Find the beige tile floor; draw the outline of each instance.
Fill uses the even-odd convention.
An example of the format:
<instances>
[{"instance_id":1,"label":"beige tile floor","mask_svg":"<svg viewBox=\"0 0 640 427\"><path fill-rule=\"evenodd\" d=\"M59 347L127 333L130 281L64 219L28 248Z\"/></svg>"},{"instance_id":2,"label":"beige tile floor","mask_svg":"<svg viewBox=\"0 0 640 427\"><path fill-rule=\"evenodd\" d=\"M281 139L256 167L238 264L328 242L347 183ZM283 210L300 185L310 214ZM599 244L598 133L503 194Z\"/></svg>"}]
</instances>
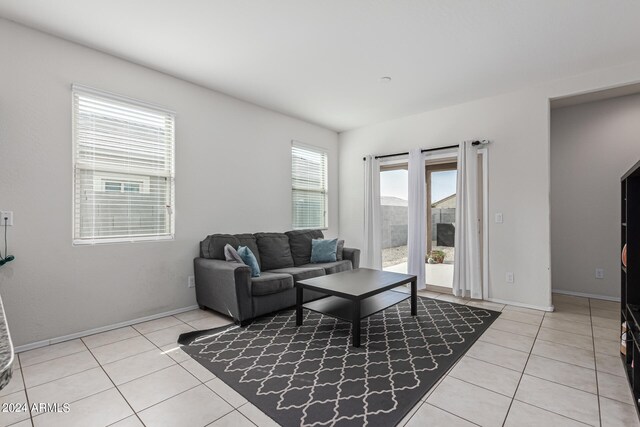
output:
<instances>
[{"instance_id":1,"label":"beige tile floor","mask_svg":"<svg viewBox=\"0 0 640 427\"><path fill-rule=\"evenodd\" d=\"M549 313L498 304L462 300L446 295L424 292L423 295L502 311L502 315L443 378L412 410L399 425L406 427L431 426L640 426L618 353L618 303L554 295L555 312ZM71 403L70 413L24 412L0 413L0 426L115 426L120 427L149 426L272 426L276 424L245 399L177 348L175 342L179 333L225 325L228 319L206 311L196 310L30 351L19 354L14 379L8 387L0 391L0 403Z\"/></svg>"}]
</instances>

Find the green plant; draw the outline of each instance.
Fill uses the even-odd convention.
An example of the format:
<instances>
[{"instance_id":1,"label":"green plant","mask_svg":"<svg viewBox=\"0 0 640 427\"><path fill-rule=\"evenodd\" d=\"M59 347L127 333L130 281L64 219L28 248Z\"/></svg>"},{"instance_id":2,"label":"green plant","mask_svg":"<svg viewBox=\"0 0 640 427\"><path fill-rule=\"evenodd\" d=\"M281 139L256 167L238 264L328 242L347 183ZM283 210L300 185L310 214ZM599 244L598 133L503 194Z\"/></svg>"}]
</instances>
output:
<instances>
[{"instance_id":1,"label":"green plant","mask_svg":"<svg viewBox=\"0 0 640 427\"><path fill-rule=\"evenodd\" d=\"M428 254L427 259L427 263L434 264L444 263L445 256L445 252L441 250L433 250Z\"/></svg>"}]
</instances>

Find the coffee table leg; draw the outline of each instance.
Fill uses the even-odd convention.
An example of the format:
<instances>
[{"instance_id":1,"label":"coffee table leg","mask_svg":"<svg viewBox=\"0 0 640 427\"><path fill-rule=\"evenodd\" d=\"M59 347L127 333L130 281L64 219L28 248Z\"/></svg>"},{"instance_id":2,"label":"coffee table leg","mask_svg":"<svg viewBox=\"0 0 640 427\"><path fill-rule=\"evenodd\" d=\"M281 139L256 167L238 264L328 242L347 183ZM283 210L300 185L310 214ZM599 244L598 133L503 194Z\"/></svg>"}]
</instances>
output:
<instances>
[{"instance_id":1,"label":"coffee table leg","mask_svg":"<svg viewBox=\"0 0 640 427\"><path fill-rule=\"evenodd\" d=\"M352 343L353 347L360 347L361 336L360 307L360 300L353 300L352 303L353 308L352 309Z\"/></svg>"},{"instance_id":2,"label":"coffee table leg","mask_svg":"<svg viewBox=\"0 0 640 427\"><path fill-rule=\"evenodd\" d=\"M411 283L411 315L416 317L417 313L417 279L414 279Z\"/></svg>"},{"instance_id":3,"label":"coffee table leg","mask_svg":"<svg viewBox=\"0 0 640 427\"><path fill-rule=\"evenodd\" d=\"M297 286L296 289L296 326L301 326L302 324L302 316L303 294L303 289L301 286Z\"/></svg>"}]
</instances>

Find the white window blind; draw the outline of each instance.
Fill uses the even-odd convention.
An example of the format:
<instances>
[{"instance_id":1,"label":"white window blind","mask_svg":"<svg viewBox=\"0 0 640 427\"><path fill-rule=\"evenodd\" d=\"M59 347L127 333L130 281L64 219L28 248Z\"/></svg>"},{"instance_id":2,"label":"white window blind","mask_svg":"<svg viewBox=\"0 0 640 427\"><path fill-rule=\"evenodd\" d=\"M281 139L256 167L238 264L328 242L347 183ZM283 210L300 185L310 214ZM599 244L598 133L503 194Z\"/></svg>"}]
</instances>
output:
<instances>
[{"instance_id":1,"label":"white window blind","mask_svg":"<svg viewBox=\"0 0 640 427\"><path fill-rule=\"evenodd\" d=\"M294 229L322 229L327 228L328 189L327 180L327 153L318 148L304 145L294 142L292 146L292 213Z\"/></svg>"},{"instance_id":2,"label":"white window blind","mask_svg":"<svg viewBox=\"0 0 640 427\"><path fill-rule=\"evenodd\" d=\"M127 241L173 239L174 231L174 128L175 118L173 113L141 102L74 85L72 89L73 103L74 203L74 244L89 244Z\"/></svg>"}]
</instances>

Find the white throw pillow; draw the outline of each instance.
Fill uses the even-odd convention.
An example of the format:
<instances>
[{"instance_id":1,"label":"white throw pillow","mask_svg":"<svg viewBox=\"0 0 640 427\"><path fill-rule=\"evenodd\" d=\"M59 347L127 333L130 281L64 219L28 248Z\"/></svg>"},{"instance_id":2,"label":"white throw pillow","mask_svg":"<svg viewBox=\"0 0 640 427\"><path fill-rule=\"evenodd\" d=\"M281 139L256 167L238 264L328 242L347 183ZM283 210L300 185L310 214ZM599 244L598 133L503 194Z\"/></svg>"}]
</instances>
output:
<instances>
[{"instance_id":1,"label":"white throw pillow","mask_svg":"<svg viewBox=\"0 0 640 427\"><path fill-rule=\"evenodd\" d=\"M244 264L243 260L242 259L234 247L229 244L226 244L224 248L224 252L226 261L234 262L238 262Z\"/></svg>"}]
</instances>

